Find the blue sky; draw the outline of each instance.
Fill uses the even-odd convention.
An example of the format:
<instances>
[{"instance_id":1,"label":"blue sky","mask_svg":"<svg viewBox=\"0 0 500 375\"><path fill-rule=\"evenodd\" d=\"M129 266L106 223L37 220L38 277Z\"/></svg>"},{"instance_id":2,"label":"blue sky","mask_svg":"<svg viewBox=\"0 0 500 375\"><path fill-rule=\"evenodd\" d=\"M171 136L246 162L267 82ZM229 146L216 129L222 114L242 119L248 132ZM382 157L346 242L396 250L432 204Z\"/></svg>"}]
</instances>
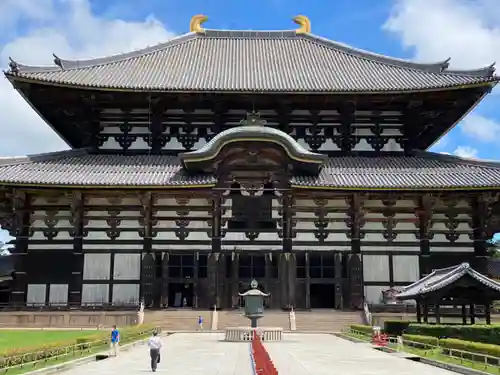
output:
<instances>
[{"instance_id":1,"label":"blue sky","mask_svg":"<svg viewBox=\"0 0 500 375\"><path fill-rule=\"evenodd\" d=\"M295 29L292 18L299 14L307 15L311 20L313 33L318 35L382 54L428 62L441 61L451 56L452 68L480 68L500 59L500 8L497 0L338 0L334 1L316 0L303 1L291 0L246 1L212 0L143 0L139 2L128 0L1 0L0 5L0 65L5 69L10 55L19 62L35 64L51 64L53 52L64 58L77 58L94 57L131 50L160 42L175 35L187 32L191 16L202 13L208 16L207 28L234 29ZM67 148L32 112L4 80L0 80L0 157L58 150ZM446 152L465 157L500 160L500 115L498 88L464 121L451 131L432 150L439 152Z\"/></svg>"}]
</instances>

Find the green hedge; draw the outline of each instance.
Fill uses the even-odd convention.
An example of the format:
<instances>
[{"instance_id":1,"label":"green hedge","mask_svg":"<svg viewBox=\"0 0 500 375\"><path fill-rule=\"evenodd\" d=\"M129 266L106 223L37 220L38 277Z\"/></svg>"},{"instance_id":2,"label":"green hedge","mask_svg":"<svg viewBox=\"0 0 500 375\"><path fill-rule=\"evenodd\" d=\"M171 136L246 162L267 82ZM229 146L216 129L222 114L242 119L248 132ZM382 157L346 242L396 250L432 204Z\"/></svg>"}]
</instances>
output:
<instances>
[{"instance_id":1,"label":"green hedge","mask_svg":"<svg viewBox=\"0 0 500 375\"><path fill-rule=\"evenodd\" d=\"M500 325L441 325L419 324L409 324L404 333L415 335L430 336L440 338L450 338L474 342L478 342L487 344L500 345Z\"/></svg>"},{"instance_id":2,"label":"green hedge","mask_svg":"<svg viewBox=\"0 0 500 375\"><path fill-rule=\"evenodd\" d=\"M24 363L37 361L50 358L90 350L92 346L96 349L105 347L109 343L110 335L110 331L104 330L96 334L59 342L52 342L39 346L10 349L4 351L0 351L0 369L15 366ZM147 336L151 334L155 327L148 325L134 326L119 328L120 334L120 340L122 344L128 343ZM67 347L73 347L69 353Z\"/></svg>"},{"instance_id":3,"label":"green hedge","mask_svg":"<svg viewBox=\"0 0 500 375\"><path fill-rule=\"evenodd\" d=\"M500 345L487 344L456 339L441 339L434 337L408 334L404 334L403 337L405 340L428 345L439 346L444 353L444 354L448 354L450 349L455 349L476 354L482 354L495 357L500 358ZM472 354L471 359L474 359Z\"/></svg>"},{"instance_id":4,"label":"green hedge","mask_svg":"<svg viewBox=\"0 0 500 375\"><path fill-rule=\"evenodd\" d=\"M350 328L355 331L358 331L364 334L370 335L371 337L373 330L374 329L370 326L366 325L360 325L354 324L356 325L350 325Z\"/></svg>"},{"instance_id":5,"label":"green hedge","mask_svg":"<svg viewBox=\"0 0 500 375\"><path fill-rule=\"evenodd\" d=\"M417 343L421 343L426 345L437 346L439 343L439 339L435 337L423 336L419 335L403 334L402 336L404 340L405 340Z\"/></svg>"},{"instance_id":6,"label":"green hedge","mask_svg":"<svg viewBox=\"0 0 500 375\"><path fill-rule=\"evenodd\" d=\"M388 321L384 321L384 324L383 331L387 334L391 336L399 336L407 332L407 327L413 322L401 320L386 320Z\"/></svg>"}]
</instances>

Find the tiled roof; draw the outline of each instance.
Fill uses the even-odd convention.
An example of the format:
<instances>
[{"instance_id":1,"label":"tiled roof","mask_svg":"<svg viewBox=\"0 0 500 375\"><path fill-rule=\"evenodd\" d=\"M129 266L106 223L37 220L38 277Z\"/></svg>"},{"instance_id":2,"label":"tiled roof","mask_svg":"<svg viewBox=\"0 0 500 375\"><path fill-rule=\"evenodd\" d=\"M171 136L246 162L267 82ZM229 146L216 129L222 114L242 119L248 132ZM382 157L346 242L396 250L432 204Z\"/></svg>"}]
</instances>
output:
<instances>
[{"instance_id":1,"label":"tiled roof","mask_svg":"<svg viewBox=\"0 0 500 375\"><path fill-rule=\"evenodd\" d=\"M21 78L39 81L87 87L144 90L179 91L255 92L379 92L442 88L498 81L500 77L494 75L493 66L471 71L458 71L448 70L448 60L433 64L421 64L388 57L360 50L310 34L299 34L295 31L239 31L205 30L201 32L192 32L155 46L133 52L110 57L81 61L62 60L56 56L54 67L31 67L12 61L7 76L12 79Z\"/></svg>"},{"instance_id":2,"label":"tiled roof","mask_svg":"<svg viewBox=\"0 0 500 375\"><path fill-rule=\"evenodd\" d=\"M74 150L62 152L15 158L0 158L0 184L30 184L72 186L150 186L160 187L195 185L207 185L216 183L214 175L195 175L185 172L178 157L162 155L100 155L89 154L84 150ZM294 186L329 187L341 189L355 188L359 189L378 188L438 189L453 188L500 188L500 163L473 161L446 155L423 152L412 156L397 155L389 156L342 156L329 158L319 175L315 177L295 176L291 181Z\"/></svg>"},{"instance_id":3,"label":"tiled roof","mask_svg":"<svg viewBox=\"0 0 500 375\"><path fill-rule=\"evenodd\" d=\"M292 183L303 186L331 186L349 188L399 188L406 187L416 189L441 189L458 187L471 188L500 187L500 163L475 161L452 156L427 152L418 152L413 156L343 156L330 158L318 177L302 176L294 177Z\"/></svg>"},{"instance_id":4,"label":"tiled roof","mask_svg":"<svg viewBox=\"0 0 500 375\"><path fill-rule=\"evenodd\" d=\"M412 284L403 288L401 292L394 297L401 300L412 299L418 295L422 295L436 291L454 283L463 277L468 275L482 284L486 287L494 290L500 293L500 283L485 276L471 268L468 263L463 263L456 266L435 270L428 275Z\"/></svg>"}]
</instances>

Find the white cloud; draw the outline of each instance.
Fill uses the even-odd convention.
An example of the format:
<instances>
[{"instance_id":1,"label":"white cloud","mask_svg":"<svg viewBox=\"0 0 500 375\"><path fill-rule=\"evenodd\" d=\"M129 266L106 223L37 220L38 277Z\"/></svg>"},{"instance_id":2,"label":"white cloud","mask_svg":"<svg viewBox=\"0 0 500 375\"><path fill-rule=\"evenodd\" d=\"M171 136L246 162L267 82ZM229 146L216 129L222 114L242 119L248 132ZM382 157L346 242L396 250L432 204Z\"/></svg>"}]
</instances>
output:
<instances>
[{"instance_id":1,"label":"white cloud","mask_svg":"<svg viewBox=\"0 0 500 375\"><path fill-rule=\"evenodd\" d=\"M476 114L471 114L465 118L462 122L460 126L462 131L466 134L472 138L476 139L483 142L498 142L500 139L500 124L492 120Z\"/></svg>"},{"instance_id":2,"label":"white cloud","mask_svg":"<svg viewBox=\"0 0 500 375\"><path fill-rule=\"evenodd\" d=\"M383 27L399 37L404 47L414 50L415 58L420 61L438 61L451 57L451 66L455 68L476 68L486 66L496 61L500 62L500 8L497 0L478 0L474 1L458 0L394 0L395 4L390 17Z\"/></svg>"},{"instance_id":3,"label":"white cloud","mask_svg":"<svg viewBox=\"0 0 500 375\"><path fill-rule=\"evenodd\" d=\"M478 157L478 150L473 148L469 146L458 146L453 153L455 155L464 158L473 159L477 159Z\"/></svg>"},{"instance_id":4,"label":"white cloud","mask_svg":"<svg viewBox=\"0 0 500 375\"><path fill-rule=\"evenodd\" d=\"M450 57L450 67L457 69L474 69L488 66L494 62L500 62L500 11L499 0L397 0L393 0L394 5L390 16L383 28L398 37L404 47L411 51L415 60L427 62L441 61ZM500 141L500 125L492 120L474 113L467 116L460 125L460 129L466 135L482 142ZM471 149L459 147L454 153L458 155L470 155ZM496 89L496 95L500 92Z\"/></svg>"},{"instance_id":5,"label":"white cloud","mask_svg":"<svg viewBox=\"0 0 500 375\"><path fill-rule=\"evenodd\" d=\"M52 63L54 53L65 59L100 57L133 50L162 42L172 37L173 33L152 16L141 22L130 22L117 19L105 19L93 14L88 0L2 0L0 4L0 30L4 31L6 26L2 22L7 20L11 30L15 28L14 22L23 21L24 29L28 30L25 34L12 38L0 47L0 66L6 68L9 55L20 63L48 65ZM37 116L17 93L6 79L0 78L0 129L2 136L0 155L4 156L53 151L67 148L66 144Z\"/></svg>"}]
</instances>

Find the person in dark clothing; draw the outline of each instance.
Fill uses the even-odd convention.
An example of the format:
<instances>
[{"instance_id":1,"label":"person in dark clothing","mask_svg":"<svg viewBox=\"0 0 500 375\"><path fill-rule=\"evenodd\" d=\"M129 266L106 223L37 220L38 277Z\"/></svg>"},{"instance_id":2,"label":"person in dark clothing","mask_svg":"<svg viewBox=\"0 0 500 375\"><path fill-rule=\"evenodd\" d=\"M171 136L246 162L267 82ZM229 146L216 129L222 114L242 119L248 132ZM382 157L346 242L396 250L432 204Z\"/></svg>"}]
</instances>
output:
<instances>
[{"instance_id":1,"label":"person in dark clothing","mask_svg":"<svg viewBox=\"0 0 500 375\"><path fill-rule=\"evenodd\" d=\"M153 332L153 336L148 340L148 346L150 350L151 364L151 368L154 373L155 371L156 373L157 365L160 361L161 357L160 354L160 350L163 345L162 340L158 336L157 331Z\"/></svg>"}]
</instances>

